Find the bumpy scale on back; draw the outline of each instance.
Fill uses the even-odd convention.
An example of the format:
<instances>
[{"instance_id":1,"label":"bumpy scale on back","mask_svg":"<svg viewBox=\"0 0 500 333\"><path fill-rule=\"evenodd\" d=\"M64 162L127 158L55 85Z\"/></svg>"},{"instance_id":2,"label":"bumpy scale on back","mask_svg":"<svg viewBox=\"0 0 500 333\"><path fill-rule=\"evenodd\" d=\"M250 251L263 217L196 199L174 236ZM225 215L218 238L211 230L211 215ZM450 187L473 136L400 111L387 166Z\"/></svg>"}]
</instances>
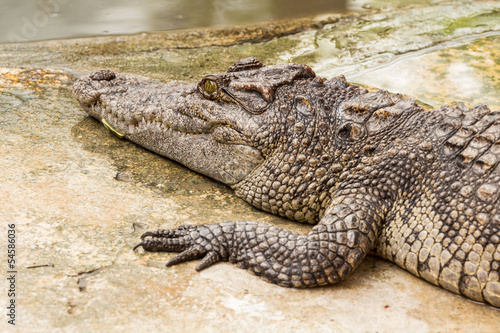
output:
<instances>
[{"instance_id":1,"label":"bumpy scale on back","mask_svg":"<svg viewBox=\"0 0 500 333\"><path fill-rule=\"evenodd\" d=\"M485 105L469 109L462 104L448 105L432 111L423 109L411 99L379 90L372 92L347 83L342 76L327 80L317 77L308 66L295 64L264 66L256 59L248 58L235 63L226 73L206 76L196 85L152 84L106 70L78 80L73 90L76 97L88 112L119 134L145 147L231 186L237 195L258 208L301 222L317 224L308 235L301 235L270 225L251 221L180 227L175 230L159 230L145 233L140 244L147 251L181 252L168 265L203 257L196 269L201 270L218 261L229 261L281 286L307 287L334 283L346 278L370 251L392 261L416 275L456 293L500 307L500 166L500 112L491 112Z\"/></svg>"}]
</instances>

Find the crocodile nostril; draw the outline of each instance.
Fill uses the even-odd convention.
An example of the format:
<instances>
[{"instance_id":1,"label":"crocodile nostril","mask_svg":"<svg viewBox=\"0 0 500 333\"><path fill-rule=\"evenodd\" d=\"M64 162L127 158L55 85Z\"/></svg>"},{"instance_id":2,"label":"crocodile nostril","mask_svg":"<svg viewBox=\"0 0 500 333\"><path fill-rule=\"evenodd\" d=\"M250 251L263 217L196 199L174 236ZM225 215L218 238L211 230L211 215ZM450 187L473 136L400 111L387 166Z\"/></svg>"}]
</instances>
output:
<instances>
[{"instance_id":1,"label":"crocodile nostril","mask_svg":"<svg viewBox=\"0 0 500 333\"><path fill-rule=\"evenodd\" d=\"M116 76L116 75L113 71L106 69L104 70L97 71L90 75L90 77L92 80L101 81L106 80L104 81L109 81L113 80Z\"/></svg>"}]
</instances>

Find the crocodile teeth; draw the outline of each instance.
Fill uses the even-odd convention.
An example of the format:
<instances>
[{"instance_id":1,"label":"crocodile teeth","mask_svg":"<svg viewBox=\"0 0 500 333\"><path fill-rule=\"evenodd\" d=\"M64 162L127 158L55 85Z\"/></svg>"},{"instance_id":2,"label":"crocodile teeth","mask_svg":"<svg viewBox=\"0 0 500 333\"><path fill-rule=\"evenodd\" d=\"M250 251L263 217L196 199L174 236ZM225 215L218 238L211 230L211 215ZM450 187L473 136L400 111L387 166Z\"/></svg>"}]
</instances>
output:
<instances>
[{"instance_id":1,"label":"crocodile teeth","mask_svg":"<svg viewBox=\"0 0 500 333\"><path fill-rule=\"evenodd\" d=\"M157 130L162 131L170 135L180 136L184 136L189 137L194 135L203 134L203 132L201 131L189 132L185 132L181 130L177 130L162 122L155 120L147 119L143 117L138 123L133 125L131 124L128 125L128 129L131 134L135 133L137 129L135 128L138 126L143 126L156 129Z\"/></svg>"}]
</instances>

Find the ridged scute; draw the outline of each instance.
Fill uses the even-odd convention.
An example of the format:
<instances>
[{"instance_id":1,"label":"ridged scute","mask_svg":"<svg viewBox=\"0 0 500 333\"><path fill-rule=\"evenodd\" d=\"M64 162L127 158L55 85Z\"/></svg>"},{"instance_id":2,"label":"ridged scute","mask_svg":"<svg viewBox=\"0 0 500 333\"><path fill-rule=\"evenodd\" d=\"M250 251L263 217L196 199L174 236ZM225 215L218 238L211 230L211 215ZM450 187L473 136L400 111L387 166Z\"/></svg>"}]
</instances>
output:
<instances>
[{"instance_id":1,"label":"ridged scute","mask_svg":"<svg viewBox=\"0 0 500 333\"><path fill-rule=\"evenodd\" d=\"M456 108L444 107L445 114L438 133L446 137L446 139L443 143L443 155L451 159L455 159L458 166L467 170L472 170L480 175L490 172L497 167L500 162L499 142L500 138L500 112L492 112L485 106L480 106L473 108L468 113L463 104L458 104Z\"/></svg>"}]
</instances>

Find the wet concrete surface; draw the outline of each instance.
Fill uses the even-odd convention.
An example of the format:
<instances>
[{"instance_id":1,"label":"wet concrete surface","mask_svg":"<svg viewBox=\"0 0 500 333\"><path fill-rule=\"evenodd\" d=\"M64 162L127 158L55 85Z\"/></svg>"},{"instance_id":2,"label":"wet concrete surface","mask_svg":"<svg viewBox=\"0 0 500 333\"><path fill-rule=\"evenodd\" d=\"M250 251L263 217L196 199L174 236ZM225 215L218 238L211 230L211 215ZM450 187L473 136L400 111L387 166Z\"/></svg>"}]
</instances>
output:
<instances>
[{"instance_id":1,"label":"wet concrete surface","mask_svg":"<svg viewBox=\"0 0 500 333\"><path fill-rule=\"evenodd\" d=\"M267 42L220 47L206 42L217 38L218 31L233 36L224 29L195 32L176 32L157 35L97 38L0 45L0 205L2 213L0 219L2 244L6 244L8 224L15 223L17 234L17 324L14 329L3 316L0 330L19 330L24 332L149 331L222 332L395 332L497 332L500 325L500 310L476 303L438 288L383 260L369 256L348 280L334 286L300 290L282 288L268 283L227 263L220 263L198 274L194 269L196 261L166 269L164 264L173 254L133 252L132 248L146 229L171 228L188 223L199 224L238 220L255 220L272 223L300 232L307 232L309 227L258 211L234 196L229 188L115 136L81 110L69 90L76 76L105 67L162 80L175 79L190 81L212 71L222 71L234 60L248 54L256 55L268 64L280 61L303 43L297 36L326 34L309 22L304 29L279 38L270 38L268 30L254 27L249 29L266 38ZM415 96L426 103L437 104L458 99L471 104L487 103L499 110L500 38L495 26L464 32L465 36L478 35L469 40L431 49L424 45L421 54L368 66L361 60L337 64L340 69L359 65L363 75L352 75L353 81ZM331 17L339 22L365 21L382 13L375 11L364 16L357 13ZM168 40L178 43L188 40L200 46L196 49L182 49L161 44ZM1 294L6 301L7 267L2 264ZM310 64L323 76L322 58L314 56ZM158 44L149 51L144 41L151 38ZM492 10L492 2L485 2L484 16ZM213 62L217 53L222 61ZM461 17L471 17L466 10ZM477 84L469 86L472 77ZM450 39L442 38L436 45Z\"/></svg>"}]
</instances>

